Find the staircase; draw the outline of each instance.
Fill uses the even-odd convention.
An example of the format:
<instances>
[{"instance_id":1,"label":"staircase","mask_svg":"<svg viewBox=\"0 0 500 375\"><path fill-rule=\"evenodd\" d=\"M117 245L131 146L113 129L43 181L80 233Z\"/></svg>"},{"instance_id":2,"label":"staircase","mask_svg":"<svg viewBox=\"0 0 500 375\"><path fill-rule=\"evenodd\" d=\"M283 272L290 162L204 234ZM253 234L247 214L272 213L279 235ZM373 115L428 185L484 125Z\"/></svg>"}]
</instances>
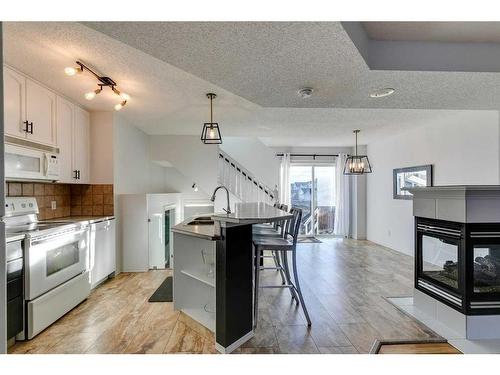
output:
<instances>
[{"instance_id":1,"label":"staircase","mask_svg":"<svg viewBox=\"0 0 500 375\"><path fill-rule=\"evenodd\" d=\"M219 149L218 168L218 183L227 187L230 192L238 199L242 202L261 202L271 204L271 205L278 200L277 194L277 190L270 188L256 178L247 170L240 165L226 153Z\"/></svg>"}]
</instances>

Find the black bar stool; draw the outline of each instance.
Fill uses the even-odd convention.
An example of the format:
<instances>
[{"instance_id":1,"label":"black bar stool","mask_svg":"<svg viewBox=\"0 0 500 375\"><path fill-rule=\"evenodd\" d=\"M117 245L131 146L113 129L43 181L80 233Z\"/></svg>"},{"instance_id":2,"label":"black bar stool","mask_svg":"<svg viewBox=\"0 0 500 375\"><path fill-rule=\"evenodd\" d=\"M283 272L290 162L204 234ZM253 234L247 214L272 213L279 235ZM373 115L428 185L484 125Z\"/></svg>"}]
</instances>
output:
<instances>
[{"instance_id":1,"label":"black bar stool","mask_svg":"<svg viewBox=\"0 0 500 375\"><path fill-rule=\"evenodd\" d=\"M293 216L284 227L284 236L279 236L261 235L255 234L253 238L253 243L255 251L255 264L254 269L255 273L254 310L254 325L256 328L258 317L258 297L260 288L287 288L291 291L292 297L298 303L300 303L309 326L312 324L302 295L298 274L297 267L296 249L302 214L302 209L292 208L290 212ZM260 271L267 269L278 269L275 267L267 267L261 266L260 261L265 250L269 250L281 255L281 263L283 264L278 266L283 270L282 275L285 279L285 283L281 285L260 285ZM292 259L293 283L290 276L287 253L291 251Z\"/></svg>"}]
</instances>

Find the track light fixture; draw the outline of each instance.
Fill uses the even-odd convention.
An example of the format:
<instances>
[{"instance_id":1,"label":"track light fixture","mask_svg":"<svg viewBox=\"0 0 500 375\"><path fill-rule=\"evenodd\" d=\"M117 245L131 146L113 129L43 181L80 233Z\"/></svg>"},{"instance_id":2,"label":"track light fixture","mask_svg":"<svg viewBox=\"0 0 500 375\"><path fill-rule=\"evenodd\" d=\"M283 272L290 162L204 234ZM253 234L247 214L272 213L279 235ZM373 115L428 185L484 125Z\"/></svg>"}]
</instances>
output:
<instances>
[{"instance_id":1,"label":"track light fixture","mask_svg":"<svg viewBox=\"0 0 500 375\"><path fill-rule=\"evenodd\" d=\"M93 75L98 81L97 86L99 87L93 91L88 92L84 94L85 99L89 100L93 100L97 95L101 93L104 87L110 87L115 94L121 98L121 102L115 105L114 107L116 111L121 110L127 103L129 99L130 101L130 96L127 94L117 89L117 84L114 80L109 77L100 75L84 64L80 61L76 61L77 67L66 67L64 71L66 75L71 76L87 71Z\"/></svg>"}]
</instances>

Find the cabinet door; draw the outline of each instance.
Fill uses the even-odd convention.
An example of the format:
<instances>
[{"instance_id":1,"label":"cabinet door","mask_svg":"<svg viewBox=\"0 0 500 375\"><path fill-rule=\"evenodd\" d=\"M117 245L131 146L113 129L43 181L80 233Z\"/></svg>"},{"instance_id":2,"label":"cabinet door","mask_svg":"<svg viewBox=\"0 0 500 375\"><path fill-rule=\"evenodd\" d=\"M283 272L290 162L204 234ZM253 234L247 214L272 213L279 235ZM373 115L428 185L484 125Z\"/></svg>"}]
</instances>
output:
<instances>
[{"instance_id":1,"label":"cabinet door","mask_svg":"<svg viewBox=\"0 0 500 375\"><path fill-rule=\"evenodd\" d=\"M88 112L80 108L75 106L75 112L73 132L73 170L78 170L80 178L76 181L79 183L89 183L90 169L90 143L90 117Z\"/></svg>"},{"instance_id":2,"label":"cabinet door","mask_svg":"<svg viewBox=\"0 0 500 375\"><path fill-rule=\"evenodd\" d=\"M25 77L7 67L3 67L4 91L4 129L6 135L25 138L26 136L24 120L26 120L25 115L25 107L26 81Z\"/></svg>"},{"instance_id":3,"label":"cabinet door","mask_svg":"<svg viewBox=\"0 0 500 375\"><path fill-rule=\"evenodd\" d=\"M57 97L56 104L57 143L60 151L59 156L59 173L60 175L59 182L70 183L76 182L75 173L73 173L72 158L72 150L73 128L75 113L75 106L68 101L60 97Z\"/></svg>"},{"instance_id":4,"label":"cabinet door","mask_svg":"<svg viewBox=\"0 0 500 375\"><path fill-rule=\"evenodd\" d=\"M56 146L57 142L56 137L56 118L55 114L56 102L56 97L55 93L29 79L26 79L26 120L33 124L33 134L28 134L27 138L33 141L49 145Z\"/></svg>"}]
</instances>

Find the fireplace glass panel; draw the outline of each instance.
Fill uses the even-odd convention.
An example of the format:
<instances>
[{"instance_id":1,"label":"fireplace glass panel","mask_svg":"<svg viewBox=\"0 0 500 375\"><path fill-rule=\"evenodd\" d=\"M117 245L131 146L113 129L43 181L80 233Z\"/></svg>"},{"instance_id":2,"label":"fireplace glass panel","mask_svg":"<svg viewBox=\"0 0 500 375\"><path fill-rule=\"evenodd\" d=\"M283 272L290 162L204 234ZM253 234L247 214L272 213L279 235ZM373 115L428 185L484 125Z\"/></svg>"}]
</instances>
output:
<instances>
[{"instance_id":1,"label":"fireplace glass panel","mask_svg":"<svg viewBox=\"0 0 500 375\"><path fill-rule=\"evenodd\" d=\"M474 293L496 293L500 292L500 244L478 244L473 246L474 252L474 277L473 275L474 283Z\"/></svg>"},{"instance_id":2,"label":"fireplace glass panel","mask_svg":"<svg viewBox=\"0 0 500 375\"><path fill-rule=\"evenodd\" d=\"M454 289L458 289L459 272L458 271L458 251L459 247L456 241L442 238L438 238L430 236L422 235L422 247L423 275L449 286Z\"/></svg>"}]
</instances>

